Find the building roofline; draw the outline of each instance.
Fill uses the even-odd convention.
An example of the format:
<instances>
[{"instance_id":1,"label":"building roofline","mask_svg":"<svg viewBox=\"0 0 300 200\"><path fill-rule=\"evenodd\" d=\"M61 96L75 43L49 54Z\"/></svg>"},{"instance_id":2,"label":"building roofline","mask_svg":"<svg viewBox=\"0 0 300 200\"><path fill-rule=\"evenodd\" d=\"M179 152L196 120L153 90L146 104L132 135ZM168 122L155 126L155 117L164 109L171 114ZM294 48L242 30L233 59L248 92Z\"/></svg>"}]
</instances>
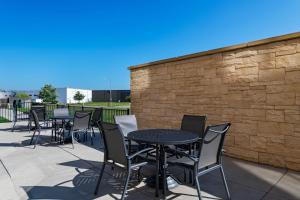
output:
<instances>
[{"instance_id":1,"label":"building roofline","mask_svg":"<svg viewBox=\"0 0 300 200\"><path fill-rule=\"evenodd\" d=\"M136 69L150 66L155 65L167 63L184 60L199 57L205 56L213 54L226 52L240 49L250 47L267 44L271 43L300 38L300 32L294 32L296 33L292 33L273 37L263 39L235 45L209 50L191 54L189 54L177 57L169 58L151 62L146 63L132 66L128 67L129 70L134 70Z\"/></svg>"}]
</instances>

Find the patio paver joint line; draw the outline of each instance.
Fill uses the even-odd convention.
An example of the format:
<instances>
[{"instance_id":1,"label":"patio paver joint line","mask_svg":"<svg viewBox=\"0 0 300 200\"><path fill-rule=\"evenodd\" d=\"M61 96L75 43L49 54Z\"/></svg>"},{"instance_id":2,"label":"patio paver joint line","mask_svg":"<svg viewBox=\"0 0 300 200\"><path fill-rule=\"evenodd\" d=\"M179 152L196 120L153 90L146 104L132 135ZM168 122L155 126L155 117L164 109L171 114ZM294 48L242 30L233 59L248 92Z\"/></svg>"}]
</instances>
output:
<instances>
[{"instance_id":1,"label":"patio paver joint line","mask_svg":"<svg viewBox=\"0 0 300 200\"><path fill-rule=\"evenodd\" d=\"M11 176L8 170L2 160L0 158L0 163L1 163L6 172L9 176L11 179Z\"/></svg>"},{"instance_id":2,"label":"patio paver joint line","mask_svg":"<svg viewBox=\"0 0 300 200\"><path fill-rule=\"evenodd\" d=\"M260 200L262 200L266 198L267 196L273 189L282 179L288 172L288 170L286 169L282 176L270 187L268 191L264 194Z\"/></svg>"}]
</instances>

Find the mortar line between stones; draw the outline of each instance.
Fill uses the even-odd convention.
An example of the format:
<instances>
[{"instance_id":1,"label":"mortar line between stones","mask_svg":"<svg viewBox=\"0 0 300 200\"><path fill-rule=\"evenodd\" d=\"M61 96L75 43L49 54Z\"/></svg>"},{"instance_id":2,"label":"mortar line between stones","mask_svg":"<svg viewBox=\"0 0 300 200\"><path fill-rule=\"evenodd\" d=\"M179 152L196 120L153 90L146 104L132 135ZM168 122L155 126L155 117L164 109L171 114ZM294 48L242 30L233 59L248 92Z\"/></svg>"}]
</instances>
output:
<instances>
[{"instance_id":1,"label":"mortar line between stones","mask_svg":"<svg viewBox=\"0 0 300 200\"><path fill-rule=\"evenodd\" d=\"M289 171L286 169L283 175L270 187L268 191L264 194L260 200L263 200L273 189L282 179L287 173Z\"/></svg>"}]
</instances>

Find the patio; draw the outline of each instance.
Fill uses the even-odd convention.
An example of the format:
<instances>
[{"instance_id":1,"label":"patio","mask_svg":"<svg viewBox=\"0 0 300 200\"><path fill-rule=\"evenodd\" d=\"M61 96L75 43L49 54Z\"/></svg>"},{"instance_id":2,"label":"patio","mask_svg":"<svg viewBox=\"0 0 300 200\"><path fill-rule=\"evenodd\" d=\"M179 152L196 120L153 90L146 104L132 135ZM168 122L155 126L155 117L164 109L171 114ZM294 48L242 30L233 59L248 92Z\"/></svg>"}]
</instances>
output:
<instances>
[{"instance_id":1,"label":"patio","mask_svg":"<svg viewBox=\"0 0 300 200\"><path fill-rule=\"evenodd\" d=\"M96 139L93 146L81 144L76 144L75 149L72 149L70 144L62 145L57 145L53 143L49 143L51 132L50 130L43 130L40 144L34 149L28 145L30 140L31 134L27 131L20 131L10 132L11 123L2 123L0 126L0 194L3 199L119 199L123 183L122 179L124 174L122 170L116 169L113 172L110 167L106 167L102 182L97 196L92 195L94 190L103 158L103 153L100 149L99 135L96 133ZM228 182L230 191L233 199L244 199L259 200L300 199L300 173L280 168L276 168L231 158L225 156L224 161L225 172ZM226 199L225 191L218 173L212 172L211 174L201 177L200 182L204 199ZM148 187L143 182L139 183L133 179L130 182L130 188L128 199L156 199L154 196L154 189ZM168 193L167 199L198 199L196 190L190 185L181 185ZM174 167L170 167L171 172L178 177L182 182L182 170ZM150 166L143 169L144 177L153 174L154 168Z\"/></svg>"}]
</instances>

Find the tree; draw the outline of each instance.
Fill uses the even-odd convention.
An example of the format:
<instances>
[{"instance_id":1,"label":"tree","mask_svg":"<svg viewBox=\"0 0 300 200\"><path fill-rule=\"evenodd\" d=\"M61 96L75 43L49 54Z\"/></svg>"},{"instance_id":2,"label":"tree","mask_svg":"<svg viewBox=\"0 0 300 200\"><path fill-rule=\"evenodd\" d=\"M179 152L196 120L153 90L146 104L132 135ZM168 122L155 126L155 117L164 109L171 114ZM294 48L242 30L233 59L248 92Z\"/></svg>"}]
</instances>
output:
<instances>
[{"instance_id":1,"label":"tree","mask_svg":"<svg viewBox=\"0 0 300 200\"><path fill-rule=\"evenodd\" d=\"M74 98L73 96L74 100L78 101L78 103L85 98L85 95L82 94L78 91L77 91L74 96Z\"/></svg>"},{"instance_id":2,"label":"tree","mask_svg":"<svg viewBox=\"0 0 300 200\"><path fill-rule=\"evenodd\" d=\"M17 98L22 99L27 99L31 97L27 94L25 93L24 93L18 93L14 96Z\"/></svg>"},{"instance_id":3,"label":"tree","mask_svg":"<svg viewBox=\"0 0 300 200\"><path fill-rule=\"evenodd\" d=\"M125 97L125 101L130 102L131 102L131 96L130 95Z\"/></svg>"},{"instance_id":4,"label":"tree","mask_svg":"<svg viewBox=\"0 0 300 200\"><path fill-rule=\"evenodd\" d=\"M56 92L56 88L55 88L51 85L50 84L46 84L45 86L41 88L39 95L40 98L42 99L43 103L57 103L56 97L57 99Z\"/></svg>"}]
</instances>

